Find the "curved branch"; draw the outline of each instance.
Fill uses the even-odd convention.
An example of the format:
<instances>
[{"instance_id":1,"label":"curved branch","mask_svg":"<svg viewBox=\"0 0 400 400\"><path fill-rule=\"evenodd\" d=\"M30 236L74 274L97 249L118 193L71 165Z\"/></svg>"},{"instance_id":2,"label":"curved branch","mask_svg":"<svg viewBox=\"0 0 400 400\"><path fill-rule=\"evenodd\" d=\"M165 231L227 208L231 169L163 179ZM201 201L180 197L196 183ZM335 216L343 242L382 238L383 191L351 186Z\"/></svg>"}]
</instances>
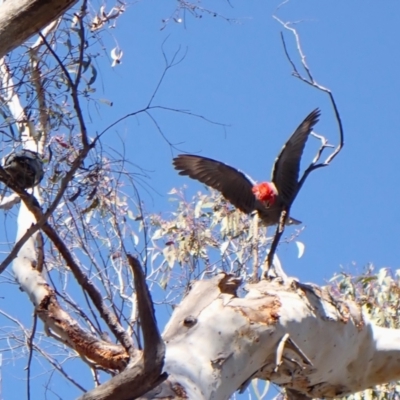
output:
<instances>
[{"instance_id":1,"label":"curved branch","mask_svg":"<svg viewBox=\"0 0 400 400\"><path fill-rule=\"evenodd\" d=\"M87 293L103 319L109 328L128 353L131 359L137 359L138 355L138 351L136 350L132 339L126 332L119 322L115 314L111 312L104 302L100 292L78 265L75 261L73 256L66 245L61 239L55 229L46 222L42 225L42 229L53 243L64 259L71 270L76 280Z\"/></svg>"},{"instance_id":2,"label":"curved branch","mask_svg":"<svg viewBox=\"0 0 400 400\"><path fill-rule=\"evenodd\" d=\"M137 297L139 316L141 321L144 343L143 359L110 380L80 397L78 400L96 400L101 398L103 400L125 400L137 398L147 393L167 379L168 375L162 372L164 363L165 349L165 345L158 330L151 297L142 268L138 260L130 254L126 254L134 276L134 283Z\"/></svg>"},{"instance_id":3,"label":"curved branch","mask_svg":"<svg viewBox=\"0 0 400 400\"><path fill-rule=\"evenodd\" d=\"M275 15L272 17L279 22L284 28L290 31L294 35L298 54L301 60L301 64L305 71L305 76L299 72L295 64L288 51L283 33L281 31L281 39L286 57L292 67L292 75L311 86L327 94L330 99L338 126L339 140L339 144L335 147L333 151L323 162L319 162L323 152L327 148L334 147L329 144L327 139L320 135L313 134L321 140L321 145L314 159L306 169L299 180L296 193L291 202L281 214L281 218L274 237L267 260L267 266L269 270L272 263L276 250L285 227L284 222L291 206L305 182L310 173L317 169L328 166L341 151L344 145L344 131L339 111L334 97L331 90L319 84L314 78L306 61L306 57L302 48L299 35L296 29L291 26L293 23L283 21ZM278 8L287 3L285 0Z\"/></svg>"},{"instance_id":4,"label":"curved branch","mask_svg":"<svg viewBox=\"0 0 400 400\"><path fill-rule=\"evenodd\" d=\"M134 284L136 292L138 305L138 310L143 334L144 346L144 365L145 371L149 372L156 368L161 373L165 352L165 346L158 329L152 300L150 292L148 288L142 268L138 260L129 254L126 254L134 276Z\"/></svg>"}]
</instances>

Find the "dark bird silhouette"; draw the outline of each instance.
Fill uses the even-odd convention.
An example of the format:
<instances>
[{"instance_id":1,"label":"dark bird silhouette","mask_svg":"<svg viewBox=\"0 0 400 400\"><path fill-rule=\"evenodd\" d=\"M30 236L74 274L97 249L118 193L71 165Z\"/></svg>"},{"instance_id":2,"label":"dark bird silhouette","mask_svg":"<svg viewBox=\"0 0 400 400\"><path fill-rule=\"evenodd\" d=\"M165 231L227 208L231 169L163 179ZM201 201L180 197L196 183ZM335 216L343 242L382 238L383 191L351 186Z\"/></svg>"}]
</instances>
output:
<instances>
[{"instance_id":1,"label":"dark bird silhouette","mask_svg":"<svg viewBox=\"0 0 400 400\"><path fill-rule=\"evenodd\" d=\"M271 182L262 182L258 184L253 183L245 174L230 166L218 161L208 158L194 155L182 154L173 159L173 165L180 175L186 175L203 183L221 192L224 197L235 207L247 214L257 211L263 223L268 226L278 224L281 212L284 207L290 208L298 192L298 182L301 157L307 140L320 115L320 110L316 109L308 115L295 131L283 147L273 166ZM289 217L286 224L299 224L299 221Z\"/></svg>"},{"instance_id":2,"label":"dark bird silhouette","mask_svg":"<svg viewBox=\"0 0 400 400\"><path fill-rule=\"evenodd\" d=\"M24 149L23 150L12 153L6 156L3 161L3 167L5 171L13 180L16 183L23 189L31 188L40 183L44 175L42 159L39 154L30 150Z\"/></svg>"}]
</instances>

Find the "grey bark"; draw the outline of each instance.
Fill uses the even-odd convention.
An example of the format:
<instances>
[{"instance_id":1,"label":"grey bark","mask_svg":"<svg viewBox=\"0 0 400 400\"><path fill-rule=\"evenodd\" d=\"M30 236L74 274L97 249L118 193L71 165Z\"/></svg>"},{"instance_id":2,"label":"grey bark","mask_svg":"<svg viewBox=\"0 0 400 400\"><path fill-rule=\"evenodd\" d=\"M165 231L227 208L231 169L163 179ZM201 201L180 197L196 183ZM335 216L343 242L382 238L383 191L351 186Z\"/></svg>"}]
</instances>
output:
<instances>
[{"instance_id":1,"label":"grey bark","mask_svg":"<svg viewBox=\"0 0 400 400\"><path fill-rule=\"evenodd\" d=\"M0 58L19 46L36 33L37 33L48 24L60 16L77 2L77 0L9 0L0 5Z\"/></svg>"}]
</instances>

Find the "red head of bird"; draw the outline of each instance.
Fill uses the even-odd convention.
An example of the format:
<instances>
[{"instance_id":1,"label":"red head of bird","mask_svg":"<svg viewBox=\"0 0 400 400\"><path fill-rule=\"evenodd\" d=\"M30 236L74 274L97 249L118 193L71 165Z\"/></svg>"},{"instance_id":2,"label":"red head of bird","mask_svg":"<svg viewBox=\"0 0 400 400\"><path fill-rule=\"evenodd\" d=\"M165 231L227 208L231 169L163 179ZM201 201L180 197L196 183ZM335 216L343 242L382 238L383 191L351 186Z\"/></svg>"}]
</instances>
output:
<instances>
[{"instance_id":1,"label":"red head of bird","mask_svg":"<svg viewBox=\"0 0 400 400\"><path fill-rule=\"evenodd\" d=\"M263 203L268 207L272 206L275 203L278 193L274 185L268 182L262 182L262 183L254 185L252 189L253 194L254 193L255 197Z\"/></svg>"}]
</instances>

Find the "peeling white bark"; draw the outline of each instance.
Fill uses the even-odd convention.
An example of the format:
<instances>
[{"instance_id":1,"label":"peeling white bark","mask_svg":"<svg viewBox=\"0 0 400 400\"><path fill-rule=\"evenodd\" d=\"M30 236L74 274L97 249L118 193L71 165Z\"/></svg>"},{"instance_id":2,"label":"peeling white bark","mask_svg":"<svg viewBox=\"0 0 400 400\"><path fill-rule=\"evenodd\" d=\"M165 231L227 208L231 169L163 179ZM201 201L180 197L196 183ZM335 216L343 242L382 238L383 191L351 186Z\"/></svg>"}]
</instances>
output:
<instances>
[{"instance_id":1,"label":"peeling white bark","mask_svg":"<svg viewBox=\"0 0 400 400\"><path fill-rule=\"evenodd\" d=\"M96 336L81 328L78 323L65 312L60 306L53 290L42 275L42 266L37 266L38 258L36 248L36 240L39 232L34 232L22 246L13 261L12 270L16 280L22 289L29 297L35 307L35 311L45 325L45 331L54 338L76 350L79 355L86 360L112 370L123 370L127 364L129 356L123 347L97 338ZM8 108L18 129L22 146L25 149L42 153L45 135L42 135L41 141L37 141L38 137L34 125L28 121L13 82L13 78L10 73L4 57L0 61L0 81L2 89L3 98L1 99ZM26 206L24 202L21 202L17 221L18 225L16 243L24 236L30 227L37 222L35 217ZM32 192L41 205L42 201L37 185ZM40 72L35 70L37 88L40 92Z\"/></svg>"},{"instance_id":2,"label":"peeling white bark","mask_svg":"<svg viewBox=\"0 0 400 400\"><path fill-rule=\"evenodd\" d=\"M38 233L34 233L27 241L21 249L13 263L12 269L16 279L24 292L28 294L29 297L35 306L39 305L45 296L49 295L50 288L42 276L35 268L37 257L35 245L36 239ZM18 218L18 226L16 242L21 238L32 224L36 223L35 219L22 201L21 203Z\"/></svg>"},{"instance_id":3,"label":"peeling white bark","mask_svg":"<svg viewBox=\"0 0 400 400\"><path fill-rule=\"evenodd\" d=\"M5 197L2 197L0 201L0 209L7 210L11 209L12 207L20 202L20 197L16 194L14 193L10 195Z\"/></svg>"},{"instance_id":4,"label":"peeling white bark","mask_svg":"<svg viewBox=\"0 0 400 400\"><path fill-rule=\"evenodd\" d=\"M35 246L37 233L34 233L22 246L13 262L12 270L17 281L21 288L29 297L35 307L35 311L45 325L45 331L55 339L67 345L78 353L84 359L109 369L123 370L128 363L128 355L122 346L99 339L84 329L60 307L54 292L45 280L37 266L37 254ZM24 202L21 202L18 220L17 241L36 220L26 207ZM37 196L37 187L35 191Z\"/></svg>"},{"instance_id":5,"label":"peeling white bark","mask_svg":"<svg viewBox=\"0 0 400 400\"><path fill-rule=\"evenodd\" d=\"M173 398L186 397L192 399L227 399L247 381L255 377L269 380L281 386L295 390L311 398L331 398L359 391L372 386L400 378L400 331L374 326L363 314L356 303L334 300L327 290L311 285L303 285L294 281L285 285L275 281L264 281L249 285L247 296L238 298L232 290L234 279L221 274L211 280L196 282L187 296L174 312L163 336L167 346L164 370L169 374L168 380L143 398L159 399L168 396Z\"/></svg>"}]
</instances>

